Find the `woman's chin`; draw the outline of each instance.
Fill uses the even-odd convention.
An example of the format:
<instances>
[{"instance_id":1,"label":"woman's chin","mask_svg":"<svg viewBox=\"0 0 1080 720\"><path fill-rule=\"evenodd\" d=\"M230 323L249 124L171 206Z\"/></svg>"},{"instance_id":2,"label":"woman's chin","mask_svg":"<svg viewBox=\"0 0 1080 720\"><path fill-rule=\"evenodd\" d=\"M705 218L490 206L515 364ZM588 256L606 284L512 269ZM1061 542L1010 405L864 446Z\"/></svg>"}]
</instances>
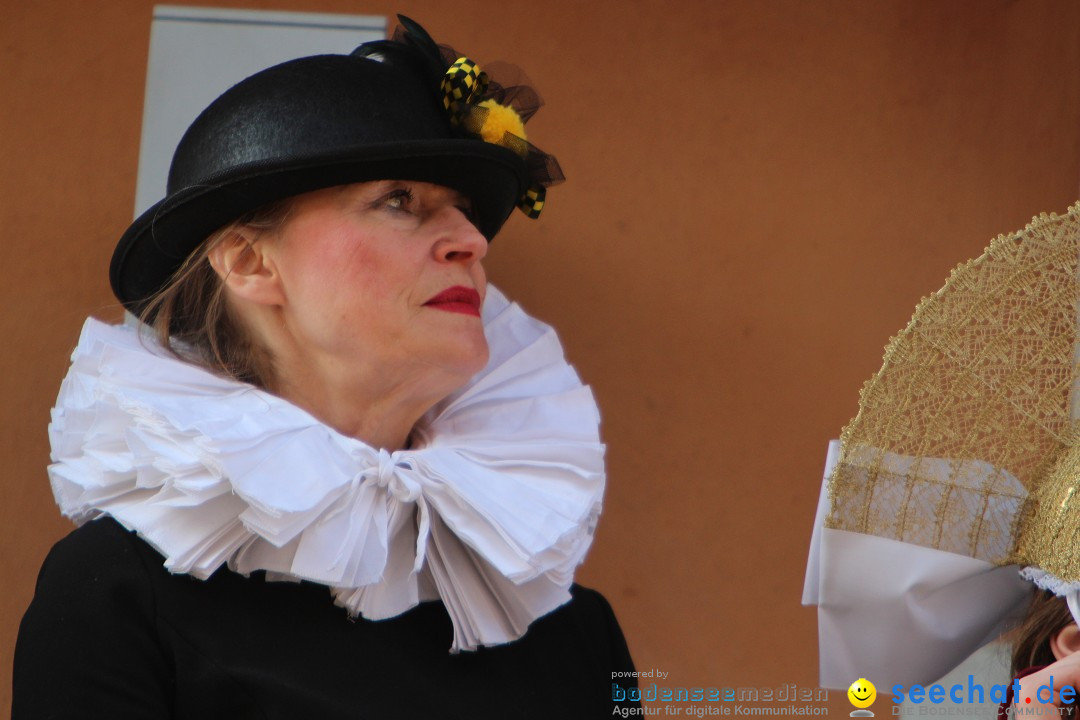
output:
<instances>
[{"instance_id":1,"label":"woman's chin","mask_svg":"<svg viewBox=\"0 0 1080 720\"><path fill-rule=\"evenodd\" d=\"M462 385L486 367L490 354L489 347L486 339L481 332L478 337L462 338L462 341L455 350L446 355L444 367L462 377L461 383Z\"/></svg>"}]
</instances>

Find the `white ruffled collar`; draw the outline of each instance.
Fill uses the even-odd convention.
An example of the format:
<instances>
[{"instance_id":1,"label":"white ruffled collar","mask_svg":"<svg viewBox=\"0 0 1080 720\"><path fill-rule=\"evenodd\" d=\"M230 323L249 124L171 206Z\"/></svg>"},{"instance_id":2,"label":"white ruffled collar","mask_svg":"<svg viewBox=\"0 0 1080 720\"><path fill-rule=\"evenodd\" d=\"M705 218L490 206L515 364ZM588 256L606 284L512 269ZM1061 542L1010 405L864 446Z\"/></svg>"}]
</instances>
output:
<instances>
[{"instance_id":1,"label":"white ruffled collar","mask_svg":"<svg viewBox=\"0 0 1080 720\"><path fill-rule=\"evenodd\" d=\"M603 446L598 435L599 415L591 393L567 363L555 333L490 287L482 314L492 355L486 368L422 418L414 434L414 448L391 453L342 435L278 396L215 375L174 358L131 329L87 321L52 413L50 481L61 512L79 523L108 514L158 549L170 571L205 579L224 564L242 574L264 569L271 580L310 580L329 586L337 604L368 619L393 618L426 599L441 598L454 624L452 652L508 642L522 636L531 622L569 600L568 587L592 540L604 488Z\"/></svg>"}]
</instances>

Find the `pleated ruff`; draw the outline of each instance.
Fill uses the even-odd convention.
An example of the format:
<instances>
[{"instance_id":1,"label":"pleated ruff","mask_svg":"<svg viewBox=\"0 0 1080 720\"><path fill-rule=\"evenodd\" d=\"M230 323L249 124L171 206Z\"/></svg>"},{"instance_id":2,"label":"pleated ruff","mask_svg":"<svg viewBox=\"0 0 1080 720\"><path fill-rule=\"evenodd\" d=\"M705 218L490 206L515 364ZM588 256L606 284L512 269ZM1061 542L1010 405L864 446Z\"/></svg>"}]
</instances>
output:
<instances>
[{"instance_id":1,"label":"pleated ruff","mask_svg":"<svg viewBox=\"0 0 1080 720\"><path fill-rule=\"evenodd\" d=\"M599 414L591 392L567 362L555 332L489 287L482 317L491 351L488 367L422 417L411 449L388 452L342 435L278 396L213 374L175 358L134 329L87 320L52 414L50 481L61 512L80 524L102 515L110 515L158 549L170 571L205 579L224 565L243 575L262 569L273 580L310 581L328 585L335 601L353 614L376 620L399 615L423 600L441 598L454 624L453 652L509 642L523 635L531 622L569 600L569 586L592 541L605 483Z\"/></svg>"}]
</instances>

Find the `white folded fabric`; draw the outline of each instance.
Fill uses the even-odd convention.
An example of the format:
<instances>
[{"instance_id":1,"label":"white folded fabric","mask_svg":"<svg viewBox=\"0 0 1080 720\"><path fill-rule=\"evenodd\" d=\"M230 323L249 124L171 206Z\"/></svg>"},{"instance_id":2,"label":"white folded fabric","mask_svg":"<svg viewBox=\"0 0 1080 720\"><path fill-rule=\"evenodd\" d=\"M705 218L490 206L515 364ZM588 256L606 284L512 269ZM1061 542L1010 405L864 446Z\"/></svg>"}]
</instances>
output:
<instances>
[{"instance_id":1,"label":"white folded fabric","mask_svg":"<svg viewBox=\"0 0 1080 720\"><path fill-rule=\"evenodd\" d=\"M839 441L831 442L811 542L802 603L818 606L820 682L823 687L843 689L859 678L869 678L882 691L895 685L928 684L945 674L980 646L995 638L1012 618L1024 610L1032 587L1021 577L1016 566L997 566L979 559L878 536L826 528L824 524L830 508L827 483L839 454Z\"/></svg>"}]
</instances>

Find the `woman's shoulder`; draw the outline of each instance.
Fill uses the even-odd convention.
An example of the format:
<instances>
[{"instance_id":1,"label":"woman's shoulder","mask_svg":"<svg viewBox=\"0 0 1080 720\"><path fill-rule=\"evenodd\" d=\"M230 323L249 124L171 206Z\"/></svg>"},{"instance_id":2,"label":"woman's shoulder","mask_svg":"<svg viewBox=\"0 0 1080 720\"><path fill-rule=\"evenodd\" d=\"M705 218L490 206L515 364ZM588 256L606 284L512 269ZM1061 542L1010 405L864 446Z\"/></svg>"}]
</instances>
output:
<instances>
[{"instance_id":1,"label":"woman's shoulder","mask_svg":"<svg viewBox=\"0 0 1080 720\"><path fill-rule=\"evenodd\" d=\"M168 661L161 651L156 630L156 607L153 583L148 581L145 552L154 552L112 519L102 519L84 524L54 545L42 566L33 599L21 622L15 653L13 718L61 716L76 707L84 709L83 717L104 717L106 707L112 717L163 717L166 710L161 703L169 688Z\"/></svg>"},{"instance_id":2,"label":"woman's shoulder","mask_svg":"<svg viewBox=\"0 0 1080 720\"><path fill-rule=\"evenodd\" d=\"M37 592L48 589L82 592L89 588L101 586L109 580L128 578L146 580L149 556L155 551L110 517L103 517L78 527L55 544L44 561L38 579Z\"/></svg>"},{"instance_id":3,"label":"woman's shoulder","mask_svg":"<svg viewBox=\"0 0 1080 720\"><path fill-rule=\"evenodd\" d=\"M570 585L570 599L569 606L577 614L596 623L602 623L618 627L619 623L615 616L615 610L611 610L611 603L601 594L592 588L576 584Z\"/></svg>"},{"instance_id":4,"label":"woman's shoulder","mask_svg":"<svg viewBox=\"0 0 1080 720\"><path fill-rule=\"evenodd\" d=\"M633 663L624 636L611 605L599 591L575 584L570 587L571 600L551 613L537 620L523 638L510 646L522 649L549 646L545 649L565 653L565 648L577 648L580 659L589 658L597 666L610 670L613 666L617 669L633 668Z\"/></svg>"},{"instance_id":5,"label":"woman's shoulder","mask_svg":"<svg viewBox=\"0 0 1080 720\"><path fill-rule=\"evenodd\" d=\"M56 542L50 555L58 557L74 559L80 558L84 559L103 551L107 554L118 553L124 555L135 550L135 535L110 516L103 516L85 523L71 531L67 536Z\"/></svg>"},{"instance_id":6,"label":"woman's shoulder","mask_svg":"<svg viewBox=\"0 0 1080 720\"><path fill-rule=\"evenodd\" d=\"M610 604L603 594L596 590L576 583L570 586L571 597L573 602L588 611L595 612L608 616L615 617Z\"/></svg>"},{"instance_id":7,"label":"woman's shoulder","mask_svg":"<svg viewBox=\"0 0 1080 720\"><path fill-rule=\"evenodd\" d=\"M104 517L84 524L56 543L46 557L39 572L33 598L22 621L22 632L51 634L59 624L83 628L106 625L111 622L152 626L156 612L156 574L168 575L158 558L155 569L155 550L111 518Z\"/></svg>"},{"instance_id":8,"label":"woman's shoulder","mask_svg":"<svg viewBox=\"0 0 1080 720\"><path fill-rule=\"evenodd\" d=\"M613 630L621 632L613 608L604 595L598 591L578 584L573 584L570 589L571 599L567 606L582 623L589 627L609 635Z\"/></svg>"}]
</instances>

